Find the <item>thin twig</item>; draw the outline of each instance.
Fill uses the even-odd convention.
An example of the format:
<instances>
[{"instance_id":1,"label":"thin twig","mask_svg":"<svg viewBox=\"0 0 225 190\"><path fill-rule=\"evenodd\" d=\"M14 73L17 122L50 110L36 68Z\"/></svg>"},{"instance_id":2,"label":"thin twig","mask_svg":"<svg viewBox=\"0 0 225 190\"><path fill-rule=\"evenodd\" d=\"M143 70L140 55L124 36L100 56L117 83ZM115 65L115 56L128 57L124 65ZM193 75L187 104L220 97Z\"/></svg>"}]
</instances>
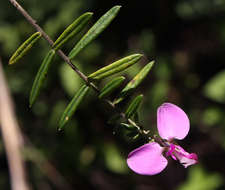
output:
<instances>
[{"instance_id":1,"label":"thin twig","mask_svg":"<svg viewBox=\"0 0 225 190\"><path fill-rule=\"evenodd\" d=\"M20 5L16 0L9 0L12 4L13 6L17 8L17 9L26 19L36 30L42 34L42 35L51 46L52 46L54 42L51 39L44 31L36 22ZM98 93L100 92L100 91L97 86L89 81L87 76L78 69L72 62L69 57L64 54L62 50L58 50L57 52L60 57L77 73L84 82ZM114 103L107 99L103 100L109 105L110 105L112 109L116 109L116 107L114 104ZM142 134L143 134L142 128L140 127L138 127L139 133ZM124 113L120 113L123 118L128 119L126 118ZM129 118L129 122L136 123L130 119ZM134 125L137 126L137 124Z\"/></svg>"},{"instance_id":2,"label":"thin twig","mask_svg":"<svg viewBox=\"0 0 225 190\"><path fill-rule=\"evenodd\" d=\"M17 9L27 20L36 30L42 34L43 38L45 38L48 43L52 46L54 42L51 39L37 23L36 25L36 22L20 5L16 0L9 0ZM60 50L57 51L58 55L75 71L87 84L88 80L87 77L78 69L64 53Z\"/></svg>"},{"instance_id":3,"label":"thin twig","mask_svg":"<svg viewBox=\"0 0 225 190\"><path fill-rule=\"evenodd\" d=\"M23 140L21 132L18 126L15 115L13 110L13 106L9 91L6 82L4 75L1 60L0 58L0 114L0 123L2 135L5 147L10 172L11 180L11 184L12 190L29 190L30 188L26 179L24 163L21 152L24 147L23 146Z\"/></svg>"}]
</instances>

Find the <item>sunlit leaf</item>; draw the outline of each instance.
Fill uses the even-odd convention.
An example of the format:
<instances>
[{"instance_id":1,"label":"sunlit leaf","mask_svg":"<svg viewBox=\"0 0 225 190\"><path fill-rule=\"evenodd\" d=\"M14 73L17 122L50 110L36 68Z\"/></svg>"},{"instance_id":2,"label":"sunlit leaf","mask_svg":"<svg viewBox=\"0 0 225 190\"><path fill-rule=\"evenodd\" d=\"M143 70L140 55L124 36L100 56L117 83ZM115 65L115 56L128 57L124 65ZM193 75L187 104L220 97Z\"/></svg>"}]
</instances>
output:
<instances>
[{"instance_id":1,"label":"sunlit leaf","mask_svg":"<svg viewBox=\"0 0 225 190\"><path fill-rule=\"evenodd\" d=\"M55 55L55 50L50 50L46 56L45 57L40 67L36 76L33 84L32 87L30 94L29 102L30 106L31 107L39 94L42 86L43 86L44 79L46 78L48 70L53 59Z\"/></svg>"},{"instance_id":2,"label":"sunlit leaf","mask_svg":"<svg viewBox=\"0 0 225 190\"><path fill-rule=\"evenodd\" d=\"M66 123L71 117L74 113L80 104L81 102L84 98L86 94L87 94L90 87L85 85L83 85L80 89L75 95L71 101L66 108L61 117L59 123L59 130L61 130Z\"/></svg>"},{"instance_id":3,"label":"sunlit leaf","mask_svg":"<svg viewBox=\"0 0 225 190\"><path fill-rule=\"evenodd\" d=\"M91 17L92 17L93 13L88 12L86 13L85 13L78 18L70 25L69 25L53 44L53 48L56 50L62 47L63 43L64 44L70 39L77 34L83 29L84 29Z\"/></svg>"},{"instance_id":4,"label":"sunlit leaf","mask_svg":"<svg viewBox=\"0 0 225 190\"><path fill-rule=\"evenodd\" d=\"M139 95L132 100L127 109L125 113L125 114L127 118L131 118L137 111L142 101L143 97L142 93L141 95Z\"/></svg>"},{"instance_id":5,"label":"sunlit leaf","mask_svg":"<svg viewBox=\"0 0 225 190\"><path fill-rule=\"evenodd\" d=\"M121 85L125 79L125 77L121 76L114 78L113 80L106 84L102 90L100 92L99 96L98 96L100 99L105 97L109 95Z\"/></svg>"},{"instance_id":6,"label":"sunlit leaf","mask_svg":"<svg viewBox=\"0 0 225 190\"><path fill-rule=\"evenodd\" d=\"M126 69L136 63L141 59L142 55L140 54L134 54L129 56L128 56L117 61L109 65L104 67L89 75L88 78L91 80L99 80L112 75L116 73L120 72Z\"/></svg>"},{"instance_id":7,"label":"sunlit leaf","mask_svg":"<svg viewBox=\"0 0 225 190\"><path fill-rule=\"evenodd\" d=\"M11 57L9 61L9 64L13 64L15 63L25 55L31 48L37 40L41 37L41 33L39 32L37 32L35 33L31 36L20 46L19 47Z\"/></svg>"},{"instance_id":8,"label":"sunlit leaf","mask_svg":"<svg viewBox=\"0 0 225 190\"><path fill-rule=\"evenodd\" d=\"M122 6L115 6L112 8L99 19L90 29L82 38L75 46L71 51L69 54L69 58L72 59L85 47L92 41L108 26L118 13L121 7Z\"/></svg>"}]
</instances>

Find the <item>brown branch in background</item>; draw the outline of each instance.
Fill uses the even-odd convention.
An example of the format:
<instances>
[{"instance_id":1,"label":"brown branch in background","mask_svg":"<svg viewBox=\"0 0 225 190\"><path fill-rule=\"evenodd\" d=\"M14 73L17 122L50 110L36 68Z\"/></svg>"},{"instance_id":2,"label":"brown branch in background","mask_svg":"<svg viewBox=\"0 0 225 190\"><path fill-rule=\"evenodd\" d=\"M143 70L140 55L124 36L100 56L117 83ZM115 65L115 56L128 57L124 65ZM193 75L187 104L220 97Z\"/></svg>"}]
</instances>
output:
<instances>
[{"instance_id":1,"label":"brown branch in background","mask_svg":"<svg viewBox=\"0 0 225 190\"><path fill-rule=\"evenodd\" d=\"M10 97L10 95L6 82L4 75L1 60L0 58L0 127L7 156L9 169L10 170L11 184L12 190L29 190L30 188L26 180L24 161L21 152L23 148L23 142L22 135L18 126L14 112L13 107L12 101Z\"/></svg>"},{"instance_id":2,"label":"brown branch in background","mask_svg":"<svg viewBox=\"0 0 225 190\"><path fill-rule=\"evenodd\" d=\"M72 190L71 186L55 167L34 147L27 137L22 134L18 126L13 109L13 107L8 88L5 80L2 65L0 58L0 126L2 134L7 156L10 172L11 182L12 186L12 190L29 190L28 183L26 182L24 165L24 161L21 152L25 153L25 158L35 163L38 167L49 179L58 189ZM24 142L27 145L24 148Z\"/></svg>"}]
</instances>

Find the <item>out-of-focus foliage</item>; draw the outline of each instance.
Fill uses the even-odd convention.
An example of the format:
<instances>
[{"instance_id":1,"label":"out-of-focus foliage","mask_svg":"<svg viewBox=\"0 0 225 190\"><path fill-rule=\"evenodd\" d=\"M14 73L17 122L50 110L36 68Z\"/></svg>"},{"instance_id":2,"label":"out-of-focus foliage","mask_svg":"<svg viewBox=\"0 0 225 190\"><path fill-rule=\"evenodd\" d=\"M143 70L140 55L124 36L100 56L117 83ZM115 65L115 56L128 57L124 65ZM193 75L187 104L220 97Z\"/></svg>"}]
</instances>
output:
<instances>
[{"instance_id":1,"label":"out-of-focus foliage","mask_svg":"<svg viewBox=\"0 0 225 190\"><path fill-rule=\"evenodd\" d=\"M193 0L185 1L187 0L181 0L176 7L176 10L179 15L184 18L194 18L200 16L208 16L209 14L213 14L218 12L219 11L224 11L225 9L225 1L223 0L213 0L215 1L209 0L201 0L197 1Z\"/></svg>"},{"instance_id":2,"label":"out-of-focus foliage","mask_svg":"<svg viewBox=\"0 0 225 190\"><path fill-rule=\"evenodd\" d=\"M75 93L80 87L82 83L82 79L76 74L74 72L67 64L61 64L59 68L59 76L60 74L61 83L65 91L66 92L72 97ZM74 64L80 68L80 64L78 62L74 62Z\"/></svg>"},{"instance_id":3,"label":"out-of-focus foliage","mask_svg":"<svg viewBox=\"0 0 225 190\"><path fill-rule=\"evenodd\" d=\"M206 83L205 87L204 92L207 97L213 99L211 100L217 101L222 103L225 102L225 69L217 74Z\"/></svg>"},{"instance_id":4,"label":"out-of-focus foliage","mask_svg":"<svg viewBox=\"0 0 225 190\"><path fill-rule=\"evenodd\" d=\"M177 189L180 190L187 190L191 189L200 190L214 190L221 186L223 184L223 180L221 176L219 174L215 173L209 173L204 170L200 167L202 166L198 166L194 168L191 168L189 173L188 180Z\"/></svg>"},{"instance_id":5,"label":"out-of-focus foliage","mask_svg":"<svg viewBox=\"0 0 225 190\"><path fill-rule=\"evenodd\" d=\"M50 69L42 91L38 99L30 110L28 101L29 93L35 76L44 57L50 48L46 41L41 39L19 63L8 67L7 63L10 57L19 45L23 42L32 34L36 32L8 1L2 1L0 8L0 55L4 63L4 69L14 99L17 116L21 129L34 146L36 151L53 165L67 186L63 188L49 177L48 168L43 163L40 168L35 162L39 159L28 160L27 164L29 180L35 189L47 190L52 189L109 189L137 190L192 189L212 189L219 190L225 188L224 178L225 168L225 106L224 102L225 24L225 0L185 0L177 1L173 0L143 1L131 1L69 0L65 1L57 0L30 0L28 1L19 1L22 5L54 41L63 32L66 27L82 14L86 12L94 12L90 25L79 36L74 38L61 49L68 54L80 38L103 14L117 3L122 5L120 12L110 25L102 34L77 55L73 62L81 71L88 75L122 57L136 53L142 53L144 57L140 63L134 65L127 70L115 76L122 75L126 77L124 84L109 97L112 101L129 81L151 60L155 60L154 66L143 82L126 101L122 102L121 109L126 110L129 102L139 94L144 94L143 101L139 109L139 121L144 128L154 134L156 127L156 111L158 106L167 101L177 104L188 114L191 122L191 131L182 145L188 152L196 152L199 157L199 165L185 169L174 161L160 174L156 176L140 176L133 173L126 167L126 158L129 152L144 143L140 140L132 141L124 136L122 128L116 128L106 122L114 112L91 90L63 131L57 132L59 119L70 100L83 84L82 80L56 55ZM0 189L9 189L9 179L7 162L2 142L0 140ZM102 88L107 81L113 80L109 78L99 84ZM30 158L35 158L30 150Z\"/></svg>"},{"instance_id":6,"label":"out-of-focus foliage","mask_svg":"<svg viewBox=\"0 0 225 190\"><path fill-rule=\"evenodd\" d=\"M119 149L114 144L108 143L104 145L104 152L106 167L113 172L118 173L126 174L128 172L128 168L127 166L125 161L124 163L124 158L121 154Z\"/></svg>"}]
</instances>

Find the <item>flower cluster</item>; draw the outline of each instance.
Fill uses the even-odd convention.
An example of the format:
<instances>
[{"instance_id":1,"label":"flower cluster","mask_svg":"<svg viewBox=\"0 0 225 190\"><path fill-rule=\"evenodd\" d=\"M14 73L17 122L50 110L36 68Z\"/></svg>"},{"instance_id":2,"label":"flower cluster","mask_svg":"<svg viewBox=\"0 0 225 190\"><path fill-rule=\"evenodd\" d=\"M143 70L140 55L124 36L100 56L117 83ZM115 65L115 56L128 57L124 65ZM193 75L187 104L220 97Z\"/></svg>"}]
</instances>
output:
<instances>
[{"instance_id":1,"label":"flower cluster","mask_svg":"<svg viewBox=\"0 0 225 190\"><path fill-rule=\"evenodd\" d=\"M159 173L164 170L168 163L166 157L171 156L174 160L178 160L185 168L198 162L198 156L194 153L189 153L185 151L182 147L173 143L174 139L182 140L186 137L189 131L190 127L190 123L188 118L184 111L176 105L169 103L164 103L158 108L157 113L157 126L159 134L161 138L161 143L154 141L155 142L150 142L132 151L128 156L127 163L130 169L139 174L144 175L154 175Z\"/></svg>"}]
</instances>

